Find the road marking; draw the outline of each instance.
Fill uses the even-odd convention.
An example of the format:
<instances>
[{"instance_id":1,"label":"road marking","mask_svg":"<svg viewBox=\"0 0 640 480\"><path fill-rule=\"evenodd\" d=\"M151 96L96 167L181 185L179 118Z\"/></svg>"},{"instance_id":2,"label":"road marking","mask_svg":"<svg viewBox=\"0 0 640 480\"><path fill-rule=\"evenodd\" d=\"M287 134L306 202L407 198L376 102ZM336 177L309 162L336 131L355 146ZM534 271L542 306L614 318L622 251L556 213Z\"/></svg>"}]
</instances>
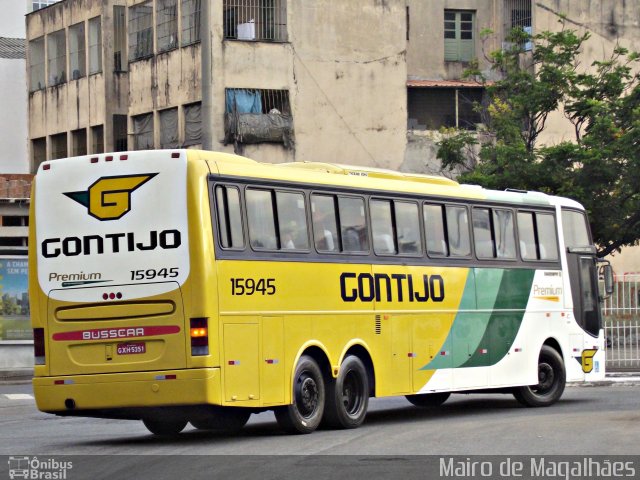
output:
<instances>
[{"instance_id":1,"label":"road marking","mask_svg":"<svg viewBox=\"0 0 640 480\"><path fill-rule=\"evenodd\" d=\"M4 394L4 396L10 400L30 400L34 398L32 395L28 394Z\"/></svg>"}]
</instances>

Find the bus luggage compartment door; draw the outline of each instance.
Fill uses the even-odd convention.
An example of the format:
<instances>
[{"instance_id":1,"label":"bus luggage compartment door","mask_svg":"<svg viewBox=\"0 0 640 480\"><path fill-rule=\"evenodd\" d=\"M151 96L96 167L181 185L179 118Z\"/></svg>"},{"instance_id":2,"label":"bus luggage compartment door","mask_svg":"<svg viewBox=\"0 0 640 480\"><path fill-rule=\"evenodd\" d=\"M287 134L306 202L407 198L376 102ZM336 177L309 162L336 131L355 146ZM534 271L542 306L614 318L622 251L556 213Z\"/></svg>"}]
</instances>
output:
<instances>
[{"instance_id":1,"label":"bus luggage compartment door","mask_svg":"<svg viewBox=\"0 0 640 480\"><path fill-rule=\"evenodd\" d=\"M226 401L231 402L253 400L259 399L260 386L259 367L259 323L225 323L223 328L224 388L224 397Z\"/></svg>"},{"instance_id":2,"label":"bus luggage compartment door","mask_svg":"<svg viewBox=\"0 0 640 480\"><path fill-rule=\"evenodd\" d=\"M173 281L142 285L126 285L58 290L51 290L48 303L49 353L47 358L51 375L68 375L160 370L186 368L186 358L185 323L181 291L177 283Z\"/></svg>"}]
</instances>

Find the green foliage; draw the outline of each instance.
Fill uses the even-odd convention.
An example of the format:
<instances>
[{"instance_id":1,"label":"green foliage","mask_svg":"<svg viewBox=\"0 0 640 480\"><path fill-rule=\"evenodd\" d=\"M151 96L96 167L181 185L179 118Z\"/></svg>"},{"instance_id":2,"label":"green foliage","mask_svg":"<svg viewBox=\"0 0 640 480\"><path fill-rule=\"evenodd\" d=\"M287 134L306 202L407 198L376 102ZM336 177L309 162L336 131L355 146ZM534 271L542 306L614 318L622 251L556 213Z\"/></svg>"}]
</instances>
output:
<instances>
[{"instance_id":1,"label":"green foliage","mask_svg":"<svg viewBox=\"0 0 640 480\"><path fill-rule=\"evenodd\" d=\"M561 19L562 29L556 32L542 32L532 37L522 30L515 29L508 39L512 47L491 53L488 57L494 70L500 73L501 81L486 83L487 101L481 112L487 127L486 138L473 161L469 162L469 148L478 140L467 132L450 131L440 143L438 156L448 170L465 170L459 180L495 189L516 188L539 191L572 198L582 203L589 213L594 239L599 247L599 257L628 245L637 244L640 238L640 97L640 76L636 73L640 68L640 55L620 47L615 48L609 60L595 62L587 69L581 69L578 58L588 34L580 35L565 27ZM544 131L548 115L561 110L574 127L574 141L544 146L538 145L538 137ZM476 63L472 65L467 74L485 81ZM534 46L532 52L524 52L524 45L531 41Z\"/></svg>"}]
</instances>

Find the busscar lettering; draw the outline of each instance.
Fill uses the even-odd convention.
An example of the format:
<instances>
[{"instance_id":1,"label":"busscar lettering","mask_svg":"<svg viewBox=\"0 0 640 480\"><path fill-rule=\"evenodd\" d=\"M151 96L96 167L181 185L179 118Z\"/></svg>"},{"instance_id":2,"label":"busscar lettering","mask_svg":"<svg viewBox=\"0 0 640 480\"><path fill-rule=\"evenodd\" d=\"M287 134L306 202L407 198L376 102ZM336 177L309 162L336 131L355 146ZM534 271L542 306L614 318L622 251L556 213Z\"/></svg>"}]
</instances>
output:
<instances>
[{"instance_id":1,"label":"busscar lettering","mask_svg":"<svg viewBox=\"0 0 640 480\"><path fill-rule=\"evenodd\" d=\"M182 244L180 231L176 229L159 231L152 230L145 236L134 232L106 234L102 236L98 235L91 235L79 237L53 238L45 239L41 244L41 255L46 258L54 258L59 256L100 255L106 253L114 253L140 251L160 249L176 249Z\"/></svg>"},{"instance_id":2,"label":"busscar lettering","mask_svg":"<svg viewBox=\"0 0 640 480\"><path fill-rule=\"evenodd\" d=\"M425 302L429 301L442 302L445 297L445 289L444 280L441 275L429 275L415 276L411 274L391 274L379 273L373 274L365 273L343 272L340 276L340 288L342 300L346 302L354 302L358 300L365 302L370 302L374 300L378 302L384 301L389 302Z\"/></svg>"},{"instance_id":3,"label":"busscar lettering","mask_svg":"<svg viewBox=\"0 0 640 480\"><path fill-rule=\"evenodd\" d=\"M139 337L145 335L144 328L140 327L130 328L108 329L100 330L82 331L82 340L88 340L113 339L118 338Z\"/></svg>"}]
</instances>

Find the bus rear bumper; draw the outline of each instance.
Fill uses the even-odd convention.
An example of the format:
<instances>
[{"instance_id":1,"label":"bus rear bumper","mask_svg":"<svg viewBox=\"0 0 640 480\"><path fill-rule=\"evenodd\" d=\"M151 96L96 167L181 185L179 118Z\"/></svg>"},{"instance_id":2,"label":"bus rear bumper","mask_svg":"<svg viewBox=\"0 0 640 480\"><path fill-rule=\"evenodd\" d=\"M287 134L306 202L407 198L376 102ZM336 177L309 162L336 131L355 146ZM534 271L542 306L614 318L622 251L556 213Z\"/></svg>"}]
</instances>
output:
<instances>
[{"instance_id":1,"label":"bus rear bumper","mask_svg":"<svg viewBox=\"0 0 640 480\"><path fill-rule=\"evenodd\" d=\"M44 412L66 415L125 417L130 416L127 412L133 412L151 407L172 407L196 405L221 405L220 378L220 368L203 368L201 369L175 370L144 372L48 377L34 377L33 382L34 395L38 409ZM112 412L108 415L92 415L91 411Z\"/></svg>"}]
</instances>

